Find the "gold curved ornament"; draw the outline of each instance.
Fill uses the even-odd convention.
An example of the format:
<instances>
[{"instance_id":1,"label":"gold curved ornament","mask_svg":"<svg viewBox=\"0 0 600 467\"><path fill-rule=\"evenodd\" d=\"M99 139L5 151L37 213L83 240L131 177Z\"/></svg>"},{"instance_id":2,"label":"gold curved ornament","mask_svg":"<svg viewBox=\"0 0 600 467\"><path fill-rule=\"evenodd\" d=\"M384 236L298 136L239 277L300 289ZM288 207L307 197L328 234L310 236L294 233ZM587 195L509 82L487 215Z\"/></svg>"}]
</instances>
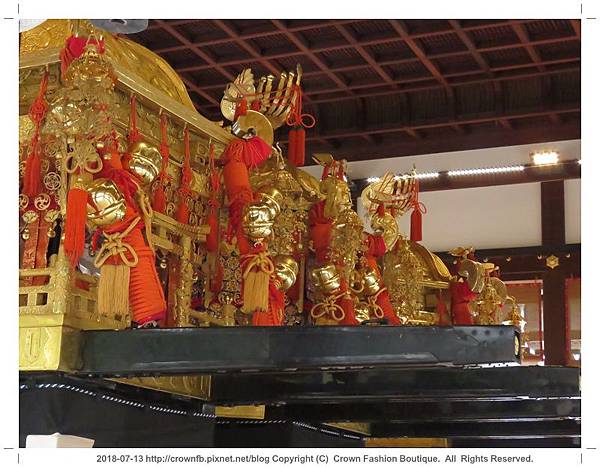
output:
<instances>
[{"instance_id":1,"label":"gold curved ornament","mask_svg":"<svg viewBox=\"0 0 600 467\"><path fill-rule=\"evenodd\" d=\"M292 287L296 280L299 270L298 262L290 255L279 255L273 258L273 262L275 267L275 274L278 280L278 290L285 291Z\"/></svg>"},{"instance_id":2,"label":"gold curved ornament","mask_svg":"<svg viewBox=\"0 0 600 467\"><path fill-rule=\"evenodd\" d=\"M246 96L247 102L250 105L255 99L254 95L256 91L254 84L254 78L251 69L247 68L240 73L233 82L229 83L225 88L224 95L220 103L220 109L223 116L230 121L234 121L235 116L238 103Z\"/></svg>"},{"instance_id":3,"label":"gold curved ornament","mask_svg":"<svg viewBox=\"0 0 600 467\"><path fill-rule=\"evenodd\" d=\"M273 145L274 134L273 127L267 118L259 112L252 110L247 110L246 114L239 117L232 126L232 133L239 137L243 137L247 135L252 135L260 137L263 141L269 145Z\"/></svg>"},{"instance_id":4,"label":"gold curved ornament","mask_svg":"<svg viewBox=\"0 0 600 467\"><path fill-rule=\"evenodd\" d=\"M77 142L73 143L71 151L64 160L64 168L67 173L72 174L80 172L87 172L93 174L99 173L102 169L103 165L102 161L94 146L90 143L85 141L81 142Z\"/></svg>"},{"instance_id":5,"label":"gold curved ornament","mask_svg":"<svg viewBox=\"0 0 600 467\"><path fill-rule=\"evenodd\" d=\"M506 284L500 279L496 277L490 277L489 279L490 283L495 290L498 297L500 301L500 304L504 304L506 301L508 296L508 292Z\"/></svg>"},{"instance_id":6,"label":"gold curved ornament","mask_svg":"<svg viewBox=\"0 0 600 467\"><path fill-rule=\"evenodd\" d=\"M414 169L411 173L398 176L390 173L387 173L377 181L372 183L365 188L361 195L361 200L364 208L369 212L375 211L379 205L383 204L387 208L393 208L400 216L412 206L414 201L416 180L416 172Z\"/></svg>"},{"instance_id":7,"label":"gold curved ornament","mask_svg":"<svg viewBox=\"0 0 600 467\"><path fill-rule=\"evenodd\" d=\"M29 203L29 197L26 195L22 193L20 194L19 195L19 209L22 210L26 209Z\"/></svg>"},{"instance_id":8,"label":"gold curved ornament","mask_svg":"<svg viewBox=\"0 0 600 467\"><path fill-rule=\"evenodd\" d=\"M49 172L43 177L43 182L46 189L50 191L57 191L61 186L61 179L60 175L56 172Z\"/></svg>"},{"instance_id":9,"label":"gold curved ornament","mask_svg":"<svg viewBox=\"0 0 600 467\"><path fill-rule=\"evenodd\" d=\"M46 210L50 206L51 202L52 201L50 196L46 193L42 193L38 195L37 195L34 200L34 206L35 206L37 210L42 211Z\"/></svg>"},{"instance_id":10,"label":"gold curved ornament","mask_svg":"<svg viewBox=\"0 0 600 467\"><path fill-rule=\"evenodd\" d=\"M399 228L395 217L386 211L383 217L376 213L371 218L371 227L376 235L378 234L382 236L387 250L391 250L399 237Z\"/></svg>"},{"instance_id":11,"label":"gold curved ornament","mask_svg":"<svg viewBox=\"0 0 600 467\"><path fill-rule=\"evenodd\" d=\"M485 269L482 263L467 259L465 259L460 262L458 270L458 275L462 277L466 280L470 290L476 293L481 293L484 287L486 278Z\"/></svg>"}]
</instances>

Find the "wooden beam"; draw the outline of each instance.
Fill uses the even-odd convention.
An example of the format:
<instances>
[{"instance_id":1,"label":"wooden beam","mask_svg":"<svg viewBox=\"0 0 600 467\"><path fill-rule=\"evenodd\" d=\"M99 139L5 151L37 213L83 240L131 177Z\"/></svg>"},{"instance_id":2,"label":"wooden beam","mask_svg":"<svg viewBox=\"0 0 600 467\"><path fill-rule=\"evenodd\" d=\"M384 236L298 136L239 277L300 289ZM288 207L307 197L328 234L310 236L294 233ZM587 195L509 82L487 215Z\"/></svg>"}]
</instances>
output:
<instances>
[{"instance_id":1,"label":"wooden beam","mask_svg":"<svg viewBox=\"0 0 600 467\"><path fill-rule=\"evenodd\" d=\"M436 80L445 87L449 89L449 85L445 78L433 63L426 55L420 46L416 43L414 38L411 37L405 25L399 20L389 20L389 22L394 29L405 42L414 54L420 59L422 63Z\"/></svg>"},{"instance_id":2,"label":"wooden beam","mask_svg":"<svg viewBox=\"0 0 600 467\"><path fill-rule=\"evenodd\" d=\"M579 39L581 39L581 20L573 19L571 19L570 22L571 26L572 26L576 36Z\"/></svg>"},{"instance_id":3,"label":"wooden beam","mask_svg":"<svg viewBox=\"0 0 600 467\"><path fill-rule=\"evenodd\" d=\"M329 66L322 61L308 46L305 42L295 34L287 30L284 24L281 20L271 20L272 23L300 50L309 57L312 62L325 73L327 77L331 79L337 86L351 94L354 94L347 86L345 82L329 69Z\"/></svg>"},{"instance_id":4,"label":"wooden beam","mask_svg":"<svg viewBox=\"0 0 600 467\"><path fill-rule=\"evenodd\" d=\"M571 121L554 127L546 124L538 126L524 127L516 127L512 131L500 127L481 129L474 128L467 134L463 135L458 133L438 138L432 137L417 139L412 137L408 138L402 134L411 131L410 127L399 131L395 134L382 134L372 136L381 138L380 143L375 147L352 140L352 143L346 143L344 139L336 150L337 156L353 161L366 160L434 153L498 147L548 142L550 133L553 141L577 139L581 137L580 125L578 121ZM306 154L320 152L327 152L332 149L316 141L307 141ZM360 136L357 131L353 136Z\"/></svg>"},{"instance_id":5,"label":"wooden beam","mask_svg":"<svg viewBox=\"0 0 600 467\"><path fill-rule=\"evenodd\" d=\"M544 358L546 365L567 365L570 359L566 351L567 347L567 332L568 328L565 299L566 275L564 269L559 265L555 268L548 268L543 274L543 292ZM565 242L564 192L564 181L553 181L541 183L542 244L547 247L557 247Z\"/></svg>"},{"instance_id":6,"label":"wooden beam","mask_svg":"<svg viewBox=\"0 0 600 467\"><path fill-rule=\"evenodd\" d=\"M463 125L479 123L493 122L497 120L497 116L488 114L466 119L460 119L440 121L439 120L434 123L426 123L409 125L397 124L391 125L384 127L369 129L369 134L382 134L389 133L406 132L410 130L422 130L434 128L450 127L454 125ZM521 113L514 112L506 115L503 118L514 119L540 117L546 116L551 113L571 113L580 111L580 107L573 106L560 109L544 110ZM341 130L343 131L321 132L318 138L344 138L361 135L355 130ZM310 141L317 138L307 134L306 141Z\"/></svg>"},{"instance_id":7,"label":"wooden beam","mask_svg":"<svg viewBox=\"0 0 600 467\"><path fill-rule=\"evenodd\" d=\"M530 42L529 36L525 27L523 24L513 24L512 27L516 34L519 39L524 46L530 57L540 71L544 71L546 67L542 64L542 60L534 46L528 45L524 45Z\"/></svg>"}]
</instances>

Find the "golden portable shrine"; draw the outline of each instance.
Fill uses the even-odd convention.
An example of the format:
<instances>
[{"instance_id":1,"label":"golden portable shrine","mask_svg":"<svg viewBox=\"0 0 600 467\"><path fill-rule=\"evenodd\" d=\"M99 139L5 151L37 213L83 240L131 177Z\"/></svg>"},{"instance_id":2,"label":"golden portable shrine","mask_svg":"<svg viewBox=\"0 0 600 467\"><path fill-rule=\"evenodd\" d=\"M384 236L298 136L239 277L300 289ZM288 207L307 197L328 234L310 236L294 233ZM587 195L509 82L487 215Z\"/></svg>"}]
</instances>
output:
<instances>
[{"instance_id":1,"label":"golden portable shrine","mask_svg":"<svg viewBox=\"0 0 600 467\"><path fill-rule=\"evenodd\" d=\"M315 154L311 158L324 169L320 181L303 170L305 132L319 123L302 109L302 69L284 70L280 76L256 77L246 68L226 87L221 104L223 122L209 121L195 110L180 78L163 59L136 43L98 30L86 21L49 20L20 36L19 237L21 254L19 274L20 367L22 371L59 370L69 372L78 368L79 331L215 327L296 326L382 326L521 325L521 316L493 264L474 261L473 248L456 248L453 272L420 242L424 206L419 200L419 176L415 169L399 174L386 174L363 191L361 198L369 219L363 220L354 209L346 175L346 163L330 154ZM205 377L137 377L124 382L207 398ZM411 234L401 233L396 219L403 215L411 215Z\"/></svg>"}]
</instances>

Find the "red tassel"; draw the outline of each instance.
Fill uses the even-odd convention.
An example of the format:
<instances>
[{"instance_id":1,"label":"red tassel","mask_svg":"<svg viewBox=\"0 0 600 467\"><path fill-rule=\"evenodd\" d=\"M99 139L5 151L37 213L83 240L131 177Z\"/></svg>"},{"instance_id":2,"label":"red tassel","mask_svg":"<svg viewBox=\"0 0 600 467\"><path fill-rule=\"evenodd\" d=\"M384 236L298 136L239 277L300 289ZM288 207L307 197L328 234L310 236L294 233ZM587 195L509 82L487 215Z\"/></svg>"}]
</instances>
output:
<instances>
[{"instance_id":1,"label":"red tassel","mask_svg":"<svg viewBox=\"0 0 600 467\"><path fill-rule=\"evenodd\" d=\"M48 104L45 98L48 84L49 74L47 70L41 80L37 95L32 104L29 110L29 116L34 124L34 131L30 145L30 151L26 162L26 166L23 181L23 192L28 196L33 197L39 193L41 182L41 157L40 134L40 127L48 109Z\"/></svg>"},{"instance_id":2,"label":"red tassel","mask_svg":"<svg viewBox=\"0 0 600 467\"><path fill-rule=\"evenodd\" d=\"M244 147L242 153L242 159L248 168L256 167L269 158L272 148L263 140L257 136L245 141Z\"/></svg>"},{"instance_id":3,"label":"red tassel","mask_svg":"<svg viewBox=\"0 0 600 467\"><path fill-rule=\"evenodd\" d=\"M426 212L426 209L423 203L419 202L419 181L420 180L416 179L414 189L415 190L413 204L413 211L411 215L411 232L410 237L411 241L417 242L422 240L422 214Z\"/></svg>"},{"instance_id":4,"label":"red tassel","mask_svg":"<svg viewBox=\"0 0 600 467\"><path fill-rule=\"evenodd\" d=\"M387 290L382 290L376 300L376 303L381 307L384 316L388 321L389 325L400 325L402 324L400 320L396 314L390 301L389 294Z\"/></svg>"},{"instance_id":5,"label":"red tassel","mask_svg":"<svg viewBox=\"0 0 600 467\"><path fill-rule=\"evenodd\" d=\"M178 207L176 213L176 220L181 223L187 224L189 220L189 209L188 204L186 198L188 197L185 195L180 195L180 199Z\"/></svg>"},{"instance_id":6,"label":"red tassel","mask_svg":"<svg viewBox=\"0 0 600 467\"><path fill-rule=\"evenodd\" d=\"M258 111L260 111L261 105L261 104L259 99L254 99L251 105L251 110Z\"/></svg>"},{"instance_id":7,"label":"red tassel","mask_svg":"<svg viewBox=\"0 0 600 467\"><path fill-rule=\"evenodd\" d=\"M296 143L298 132L296 128L291 128L288 134L288 159L291 164L296 165L296 155L297 147Z\"/></svg>"},{"instance_id":8,"label":"red tassel","mask_svg":"<svg viewBox=\"0 0 600 467\"><path fill-rule=\"evenodd\" d=\"M357 325L359 324L356 319L354 307L354 301L350 298L342 298L337 301L337 303L344 311L344 317L339 324L346 325ZM345 280L346 279L342 279L341 284L339 291L344 292L348 292L348 286Z\"/></svg>"},{"instance_id":9,"label":"red tassel","mask_svg":"<svg viewBox=\"0 0 600 467\"><path fill-rule=\"evenodd\" d=\"M422 240L422 215L421 211L418 206L413 209L411 216L411 226L410 237L411 241L417 242Z\"/></svg>"},{"instance_id":10,"label":"red tassel","mask_svg":"<svg viewBox=\"0 0 600 467\"><path fill-rule=\"evenodd\" d=\"M210 282L210 288L211 292L216 293L220 292L222 288L223 276L223 267L219 259L217 259L215 268L215 272Z\"/></svg>"},{"instance_id":11,"label":"red tassel","mask_svg":"<svg viewBox=\"0 0 600 467\"><path fill-rule=\"evenodd\" d=\"M377 214L379 217L383 217L385 214L385 205L382 203L377 206L377 211L376 209Z\"/></svg>"},{"instance_id":12,"label":"red tassel","mask_svg":"<svg viewBox=\"0 0 600 467\"><path fill-rule=\"evenodd\" d=\"M35 142L31 152L26 161L26 165L23 180L23 193L30 197L36 196L40 192L41 176L41 157L40 153L39 142Z\"/></svg>"},{"instance_id":13,"label":"red tassel","mask_svg":"<svg viewBox=\"0 0 600 467\"><path fill-rule=\"evenodd\" d=\"M184 132L184 161L182 166L179 196L179 203L176 214L176 218L178 222L187 224L189 220L189 209L187 201L188 196L191 194L190 187L193 175L190 163L190 154L189 131L186 125Z\"/></svg>"},{"instance_id":14,"label":"red tassel","mask_svg":"<svg viewBox=\"0 0 600 467\"><path fill-rule=\"evenodd\" d=\"M152 207L155 212L165 213L166 209L166 196L161 182L155 191L153 196L152 203Z\"/></svg>"},{"instance_id":15,"label":"red tassel","mask_svg":"<svg viewBox=\"0 0 600 467\"><path fill-rule=\"evenodd\" d=\"M439 326L451 326L452 322L448 313L447 307L445 302L441 299L441 294L439 294L436 308L439 318Z\"/></svg>"},{"instance_id":16,"label":"red tassel","mask_svg":"<svg viewBox=\"0 0 600 467\"><path fill-rule=\"evenodd\" d=\"M212 252L217 251L218 247L218 243L219 225L216 208L211 208L208 217L207 222L210 228L206 241L206 245L207 251Z\"/></svg>"},{"instance_id":17,"label":"red tassel","mask_svg":"<svg viewBox=\"0 0 600 467\"><path fill-rule=\"evenodd\" d=\"M158 185L154 193L152 203L153 210L157 212L164 213L166 212L166 195L164 189L164 183L168 178L167 170L169 159L169 150L167 138L167 119L166 114L162 113L160 116L161 138L160 151L162 159L161 160L161 167L157 181Z\"/></svg>"},{"instance_id":18,"label":"red tassel","mask_svg":"<svg viewBox=\"0 0 600 467\"><path fill-rule=\"evenodd\" d=\"M78 187L70 188L67 198L64 248L72 266L75 267L84 251L85 241L85 226L87 218L87 205L88 193L84 188Z\"/></svg>"},{"instance_id":19,"label":"red tassel","mask_svg":"<svg viewBox=\"0 0 600 467\"><path fill-rule=\"evenodd\" d=\"M305 131L304 127L300 127L297 131L295 156L295 166L298 167L304 166L305 158Z\"/></svg>"}]
</instances>

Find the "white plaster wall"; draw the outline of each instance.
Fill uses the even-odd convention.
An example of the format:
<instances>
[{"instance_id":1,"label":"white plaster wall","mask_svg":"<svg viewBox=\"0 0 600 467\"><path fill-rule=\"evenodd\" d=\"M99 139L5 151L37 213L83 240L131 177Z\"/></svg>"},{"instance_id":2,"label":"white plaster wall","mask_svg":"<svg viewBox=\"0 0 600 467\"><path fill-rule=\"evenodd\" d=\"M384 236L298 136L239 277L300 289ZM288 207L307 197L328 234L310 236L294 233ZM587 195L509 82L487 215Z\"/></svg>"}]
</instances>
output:
<instances>
[{"instance_id":1,"label":"white plaster wall","mask_svg":"<svg viewBox=\"0 0 600 467\"><path fill-rule=\"evenodd\" d=\"M432 251L446 251L457 246L472 246L477 249L534 246L541 244L541 216L540 183L528 183L511 185L426 192L420 194L420 199L426 206L427 212L423 217L423 244ZM401 230L406 234L410 234L410 212L398 220ZM359 199L359 214L365 214Z\"/></svg>"},{"instance_id":2,"label":"white plaster wall","mask_svg":"<svg viewBox=\"0 0 600 467\"><path fill-rule=\"evenodd\" d=\"M564 185L565 209L565 239L566 243L581 243L581 179L572 179L570 180L565 180Z\"/></svg>"}]
</instances>

